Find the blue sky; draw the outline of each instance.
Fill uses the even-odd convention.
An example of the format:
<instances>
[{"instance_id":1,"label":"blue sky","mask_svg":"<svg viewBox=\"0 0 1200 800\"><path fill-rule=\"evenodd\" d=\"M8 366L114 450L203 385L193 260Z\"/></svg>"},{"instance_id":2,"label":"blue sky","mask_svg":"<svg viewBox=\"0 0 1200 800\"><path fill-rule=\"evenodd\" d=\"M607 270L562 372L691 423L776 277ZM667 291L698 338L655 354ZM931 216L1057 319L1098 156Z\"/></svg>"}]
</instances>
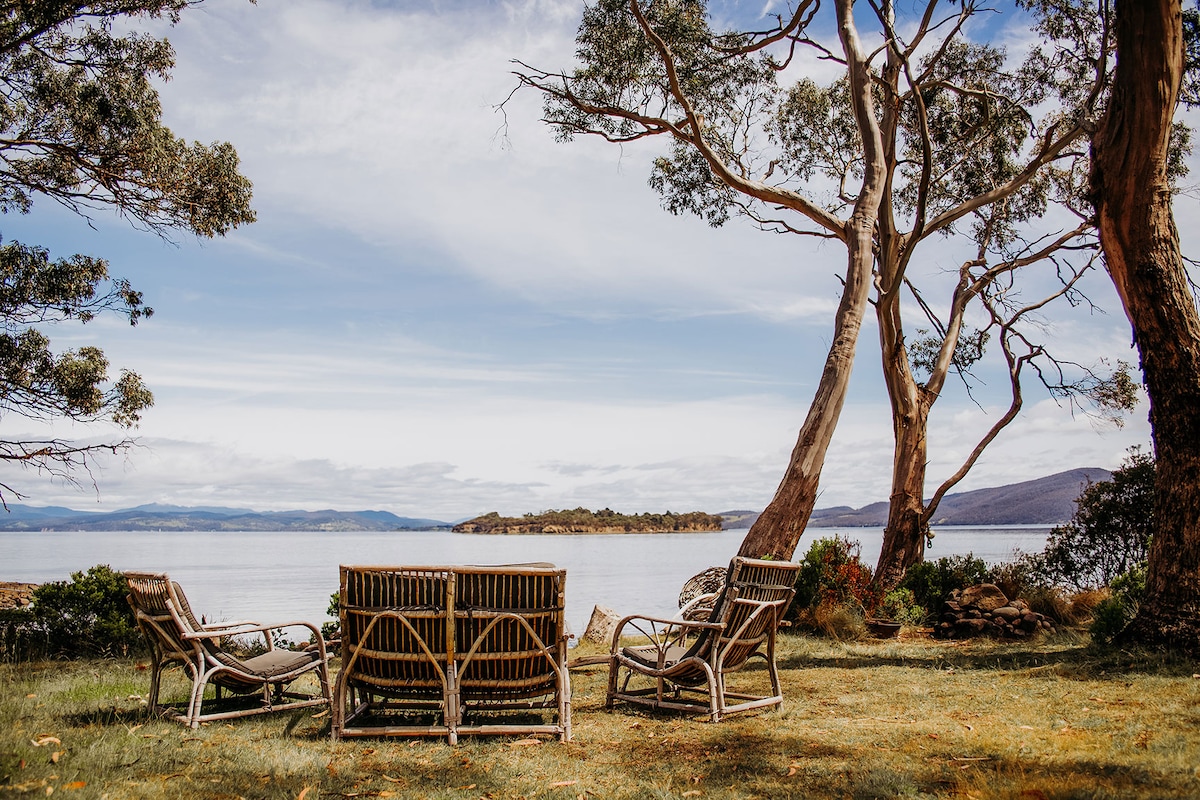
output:
<instances>
[{"instance_id":1,"label":"blue sky","mask_svg":"<svg viewBox=\"0 0 1200 800\"><path fill-rule=\"evenodd\" d=\"M539 121L539 98L521 93L508 106L506 133L494 108L514 87L509 58L557 68L571 62L580 1L366 3L325 0L209 0L167 33L178 53L173 79L162 88L165 119L187 139L233 141L254 184L258 222L221 240L164 242L102 212L88 224L46 202L0 223L5 238L45 244L57 255L81 252L104 256L145 295L157 314L133 330L116 319L52 332L58 346L100 343L115 366L140 371L158 400L138 431L141 447L98 465L98 491L54 483L31 474L9 475L35 504L106 510L152 502L275 509L370 508L449 520L493 510L511 514L581 505L630 511L759 509L768 502L782 475L826 352L844 257L840 246L760 233L736 221L719 230L663 211L645 179L659 143L619 148L591 140L560 145ZM1128 446L1150 440L1143 406L1120 431L1071 413L1031 386L1024 415L986 454L961 489L1003 484L1082 466L1116 467ZM891 458L890 423L878 372L875 328L864 328L852 394L826 465L819 505L861 505L887 497ZM932 427L931 479L950 473L1007 400L993 375L972 401L954 392L939 402ZM1126 321L1103 274L1088 289L1106 315L1078 311L1053 320L1052 339L1068 358L1135 358ZM935 252L921 267L935 276L957 265L953 254ZM1185 234L1195 202L1185 196L1176 207ZM58 428L78 438L110 435L102 429ZM42 432L7 417L6 434Z\"/></svg>"}]
</instances>

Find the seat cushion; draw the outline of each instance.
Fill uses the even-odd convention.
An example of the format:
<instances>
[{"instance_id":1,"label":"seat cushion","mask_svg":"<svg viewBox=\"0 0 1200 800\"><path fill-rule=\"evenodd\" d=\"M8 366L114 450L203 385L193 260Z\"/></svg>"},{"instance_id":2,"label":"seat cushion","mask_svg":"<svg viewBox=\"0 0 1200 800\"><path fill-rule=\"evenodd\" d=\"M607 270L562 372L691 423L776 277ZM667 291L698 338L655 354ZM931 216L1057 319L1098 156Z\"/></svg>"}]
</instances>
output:
<instances>
[{"instance_id":1,"label":"seat cushion","mask_svg":"<svg viewBox=\"0 0 1200 800\"><path fill-rule=\"evenodd\" d=\"M658 648L652 645L625 647L622 652L628 657L651 668L657 668L658 660ZM687 652L687 648L679 646L669 646L666 651L666 657L664 666L670 666L680 660Z\"/></svg>"},{"instance_id":2,"label":"seat cushion","mask_svg":"<svg viewBox=\"0 0 1200 800\"><path fill-rule=\"evenodd\" d=\"M317 652L276 649L248 659L239 660L242 668L251 673L267 678L287 673L320 659Z\"/></svg>"}]
</instances>

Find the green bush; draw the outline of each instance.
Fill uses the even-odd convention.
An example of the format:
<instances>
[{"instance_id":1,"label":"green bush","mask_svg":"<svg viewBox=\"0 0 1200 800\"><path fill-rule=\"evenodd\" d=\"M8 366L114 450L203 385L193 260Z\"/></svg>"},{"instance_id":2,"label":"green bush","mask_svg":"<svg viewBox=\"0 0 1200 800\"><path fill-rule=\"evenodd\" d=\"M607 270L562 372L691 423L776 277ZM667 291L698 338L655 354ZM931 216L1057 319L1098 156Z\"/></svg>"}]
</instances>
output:
<instances>
[{"instance_id":1,"label":"green bush","mask_svg":"<svg viewBox=\"0 0 1200 800\"><path fill-rule=\"evenodd\" d=\"M917 626L924 624L929 616L929 610L917 602L914 594L910 589L898 587L885 594L875 613L879 618L897 621L904 625Z\"/></svg>"},{"instance_id":2,"label":"green bush","mask_svg":"<svg viewBox=\"0 0 1200 800\"><path fill-rule=\"evenodd\" d=\"M327 615L333 618L332 621L324 622L321 626L321 630L322 638L328 642L340 639L340 589L331 594L329 603L327 609Z\"/></svg>"},{"instance_id":3,"label":"green bush","mask_svg":"<svg viewBox=\"0 0 1200 800\"><path fill-rule=\"evenodd\" d=\"M1137 613L1138 606L1146 588L1146 565L1143 563L1114 579L1111 586L1111 596L1096 605L1090 631L1094 645L1107 646L1112 644Z\"/></svg>"},{"instance_id":4,"label":"green bush","mask_svg":"<svg viewBox=\"0 0 1200 800\"><path fill-rule=\"evenodd\" d=\"M59 581L42 584L33 591L31 611L34 625L44 634L48 653L52 656L67 658L126 656L145 647L133 613L126 599L127 585L123 575L106 565L97 565L84 572L71 573L71 581Z\"/></svg>"},{"instance_id":5,"label":"green bush","mask_svg":"<svg viewBox=\"0 0 1200 800\"><path fill-rule=\"evenodd\" d=\"M926 609L929 615L940 613L943 603L953 590L991 581L991 572L984 561L969 553L915 564L909 568L897 588L910 590L916 605Z\"/></svg>"}]
</instances>

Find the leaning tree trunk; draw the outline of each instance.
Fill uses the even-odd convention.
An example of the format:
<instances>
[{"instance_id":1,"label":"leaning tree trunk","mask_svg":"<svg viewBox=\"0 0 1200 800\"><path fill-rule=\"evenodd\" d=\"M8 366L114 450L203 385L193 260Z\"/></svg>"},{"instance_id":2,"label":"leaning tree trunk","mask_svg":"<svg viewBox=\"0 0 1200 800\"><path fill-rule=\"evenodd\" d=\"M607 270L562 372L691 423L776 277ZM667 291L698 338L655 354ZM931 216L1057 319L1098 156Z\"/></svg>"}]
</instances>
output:
<instances>
[{"instance_id":1,"label":"leaning tree trunk","mask_svg":"<svg viewBox=\"0 0 1200 800\"><path fill-rule=\"evenodd\" d=\"M737 555L791 560L815 504L820 474L848 389L858 337L870 293L872 256L870 244L872 220L863 218L855 234L860 240L852 244L846 282L836 317L834 336L816 393L800 432L786 471L773 499L749 530Z\"/></svg>"},{"instance_id":2,"label":"leaning tree trunk","mask_svg":"<svg viewBox=\"0 0 1200 800\"><path fill-rule=\"evenodd\" d=\"M748 532L739 549L739 556L791 559L815 504L821 469L848 391L857 340L871 290L872 242L886 178L883 145L872 96L873 77L853 20L853 0L837 0L835 4L841 42L846 56L852 107L864 148L864 178L855 207L844 228L848 257L846 280L835 323L834 336L812 405L801 429L784 476L773 499Z\"/></svg>"},{"instance_id":3,"label":"leaning tree trunk","mask_svg":"<svg viewBox=\"0 0 1200 800\"><path fill-rule=\"evenodd\" d=\"M1148 587L1138 613L1125 635L1131 641L1200 651L1200 350L1200 319L1189 287L1172 215L1166 167L1171 126L1183 69L1183 50L1180 0L1118 0L1116 7L1117 62L1112 97L1093 142L1092 192L1107 266L1133 327L1149 400L1157 470L1155 512L1156 527L1149 557Z\"/></svg>"}]
</instances>

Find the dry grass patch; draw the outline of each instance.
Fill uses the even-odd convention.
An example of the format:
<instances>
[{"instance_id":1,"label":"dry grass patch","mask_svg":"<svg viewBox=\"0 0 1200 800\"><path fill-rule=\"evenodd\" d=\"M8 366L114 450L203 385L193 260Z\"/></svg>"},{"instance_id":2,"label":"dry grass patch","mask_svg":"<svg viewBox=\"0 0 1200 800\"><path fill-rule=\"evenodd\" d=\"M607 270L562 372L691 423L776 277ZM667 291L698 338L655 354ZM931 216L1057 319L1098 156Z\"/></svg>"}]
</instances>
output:
<instances>
[{"instance_id":1,"label":"dry grass patch","mask_svg":"<svg viewBox=\"0 0 1200 800\"><path fill-rule=\"evenodd\" d=\"M132 661L0 666L0 797L46 796L48 790L80 798L266 798L415 797L428 798L990 798L1180 798L1200 796L1200 681L1195 663L1120 650L1100 657L1072 636L1025 644L939 642L910 636L897 640L842 643L796 636L784 637L781 648L786 709L736 717L717 725L625 706L604 710L605 669L573 671L574 740L464 737L454 748L437 739L354 740L334 744L328 740L328 718L307 710L191 729L146 716L140 701L150 677ZM166 686L173 696L182 696L187 687L177 674Z\"/></svg>"}]
</instances>

